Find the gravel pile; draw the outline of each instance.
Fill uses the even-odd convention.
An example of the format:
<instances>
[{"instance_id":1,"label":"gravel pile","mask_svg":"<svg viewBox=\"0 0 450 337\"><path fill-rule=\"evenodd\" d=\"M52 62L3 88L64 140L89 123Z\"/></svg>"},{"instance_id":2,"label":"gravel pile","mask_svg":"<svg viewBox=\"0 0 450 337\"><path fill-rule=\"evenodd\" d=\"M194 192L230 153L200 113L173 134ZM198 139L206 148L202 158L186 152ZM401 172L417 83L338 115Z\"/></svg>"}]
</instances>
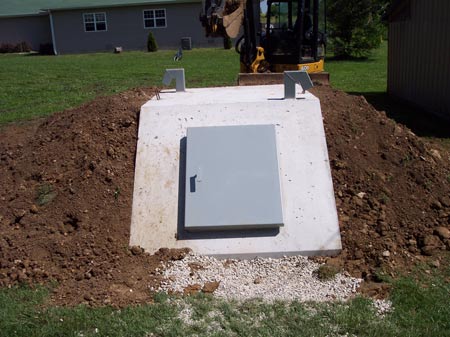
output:
<instances>
[{"instance_id":1,"label":"gravel pile","mask_svg":"<svg viewBox=\"0 0 450 337\"><path fill-rule=\"evenodd\" d=\"M321 264L312 261L305 257L299 256L285 257L280 259L258 258L251 260L219 260L212 257L200 256L190 253L183 260L169 262L164 266L162 274L165 279L158 290L167 292L188 293L199 291L214 292L215 296L223 298L241 300L259 298L269 301L280 300L319 301L344 300L354 295L362 279L352 278L347 274L337 274L331 280L323 281L318 279L317 271Z\"/></svg>"}]
</instances>

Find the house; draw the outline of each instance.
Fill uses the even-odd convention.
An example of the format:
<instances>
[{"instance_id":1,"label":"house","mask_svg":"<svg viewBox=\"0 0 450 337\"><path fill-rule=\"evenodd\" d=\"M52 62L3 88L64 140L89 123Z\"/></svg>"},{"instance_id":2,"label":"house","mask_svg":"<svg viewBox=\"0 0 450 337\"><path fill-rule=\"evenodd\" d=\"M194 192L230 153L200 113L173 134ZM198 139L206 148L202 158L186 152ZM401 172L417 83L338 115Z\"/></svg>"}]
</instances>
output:
<instances>
[{"instance_id":1,"label":"house","mask_svg":"<svg viewBox=\"0 0 450 337\"><path fill-rule=\"evenodd\" d=\"M220 46L223 42L219 39L206 38L199 19L201 8L201 0L75 0L9 0L0 2L0 43L18 43L24 41L29 43L34 50L38 50L41 44L52 44L56 54L79 53L107 51L112 51L114 47L121 46L125 50L145 50L148 34L152 32L160 48L165 49L180 48L182 38L185 43L190 41L192 47Z\"/></svg>"},{"instance_id":2,"label":"house","mask_svg":"<svg viewBox=\"0 0 450 337\"><path fill-rule=\"evenodd\" d=\"M393 3L389 16L388 74L388 93L411 103L427 111L450 120L450 0L398 0Z\"/></svg>"}]
</instances>

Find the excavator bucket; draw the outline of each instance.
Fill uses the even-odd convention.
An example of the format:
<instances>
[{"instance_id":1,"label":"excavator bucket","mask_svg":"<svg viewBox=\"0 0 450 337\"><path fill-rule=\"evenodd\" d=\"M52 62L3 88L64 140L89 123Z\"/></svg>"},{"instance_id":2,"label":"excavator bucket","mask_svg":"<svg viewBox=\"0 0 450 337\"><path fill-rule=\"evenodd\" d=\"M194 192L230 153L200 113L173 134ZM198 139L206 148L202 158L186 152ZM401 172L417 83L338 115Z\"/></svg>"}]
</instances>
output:
<instances>
[{"instance_id":1,"label":"excavator bucket","mask_svg":"<svg viewBox=\"0 0 450 337\"><path fill-rule=\"evenodd\" d=\"M203 0L203 11L200 17L203 26L206 32L206 36L217 37L225 37L236 38L238 35L243 22L245 2L247 0L223 0L213 1Z\"/></svg>"},{"instance_id":2,"label":"excavator bucket","mask_svg":"<svg viewBox=\"0 0 450 337\"><path fill-rule=\"evenodd\" d=\"M284 81L283 73L239 73L238 80L238 85L241 86L259 85L282 84ZM315 73L309 73L310 78L314 84L323 85L329 85L329 72L317 72Z\"/></svg>"},{"instance_id":3,"label":"excavator bucket","mask_svg":"<svg viewBox=\"0 0 450 337\"><path fill-rule=\"evenodd\" d=\"M231 38L235 38L238 36L243 19L244 11L244 0L241 0L238 8L230 14L226 15L223 16L223 25L227 35Z\"/></svg>"}]
</instances>

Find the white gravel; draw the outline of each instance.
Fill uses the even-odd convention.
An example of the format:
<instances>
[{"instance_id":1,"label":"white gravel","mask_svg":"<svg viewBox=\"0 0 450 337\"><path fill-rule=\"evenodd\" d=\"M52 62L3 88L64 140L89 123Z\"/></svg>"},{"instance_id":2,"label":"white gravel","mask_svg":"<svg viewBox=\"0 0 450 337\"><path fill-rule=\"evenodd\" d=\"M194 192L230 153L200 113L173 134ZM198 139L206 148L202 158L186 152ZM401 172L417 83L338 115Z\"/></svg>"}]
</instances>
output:
<instances>
[{"instance_id":1,"label":"white gravel","mask_svg":"<svg viewBox=\"0 0 450 337\"><path fill-rule=\"evenodd\" d=\"M326 281L319 280L315 273L321 265L301 256L284 257L280 259L258 258L251 260L219 260L212 257L200 256L191 253L182 260L170 262L163 268L162 274L166 281L161 284L159 291L182 293L187 286L197 284L203 287L204 283L217 281L221 283L213 295L221 298L241 300L258 298L269 301L280 300L292 301L297 300L302 302L311 301L320 301L345 300L355 294L358 287L362 280L343 274L337 274L333 279Z\"/></svg>"},{"instance_id":2,"label":"white gravel","mask_svg":"<svg viewBox=\"0 0 450 337\"><path fill-rule=\"evenodd\" d=\"M375 299L373 302L373 304L376 310L378 316L382 318L385 317L386 314L391 312L392 310L392 302L388 300L379 299Z\"/></svg>"}]
</instances>

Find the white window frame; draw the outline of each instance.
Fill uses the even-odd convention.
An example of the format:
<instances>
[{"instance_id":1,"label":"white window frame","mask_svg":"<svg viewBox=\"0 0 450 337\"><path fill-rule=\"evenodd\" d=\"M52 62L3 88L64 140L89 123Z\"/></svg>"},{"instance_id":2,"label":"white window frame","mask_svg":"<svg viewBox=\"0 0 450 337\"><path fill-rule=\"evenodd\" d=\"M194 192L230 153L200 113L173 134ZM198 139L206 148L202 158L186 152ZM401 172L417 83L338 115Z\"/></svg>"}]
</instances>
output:
<instances>
[{"instance_id":1,"label":"white window frame","mask_svg":"<svg viewBox=\"0 0 450 337\"><path fill-rule=\"evenodd\" d=\"M165 8L158 8L156 9L144 9L143 12L143 23L144 29L154 29L167 28L167 13ZM163 26L156 26L156 20L158 19L162 19L162 17L156 17L156 11L164 11L164 19L165 25ZM149 12L147 11L151 11L154 13L153 18L154 19L146 18L145 17L145 12ZM146 20L153 20L154 24L154 27L146 27Z\"/></svg>"},{"instance_id":2,"label":"white window frame","mask_svg":"<svg viewBox=\"0 0 450 337\"><path fill-rule=\"evenodd\" d=\"M87 33L106 32L108 31L107 19L106 12L96 12L94 13L83 13L83 19L84 31ZM86 30L86 23L93 23L94 25L94 30L90 31ZM97 23L102 23L100 22L104 22L105 26L105 29L103 30L98 30L97 27ZM97 21L96 16L99 14L103 14L105 19L104 21ZM92 15L94 19L93 22L86 22L86 16L88 15Z\"/></svg>"}]
</instances>

